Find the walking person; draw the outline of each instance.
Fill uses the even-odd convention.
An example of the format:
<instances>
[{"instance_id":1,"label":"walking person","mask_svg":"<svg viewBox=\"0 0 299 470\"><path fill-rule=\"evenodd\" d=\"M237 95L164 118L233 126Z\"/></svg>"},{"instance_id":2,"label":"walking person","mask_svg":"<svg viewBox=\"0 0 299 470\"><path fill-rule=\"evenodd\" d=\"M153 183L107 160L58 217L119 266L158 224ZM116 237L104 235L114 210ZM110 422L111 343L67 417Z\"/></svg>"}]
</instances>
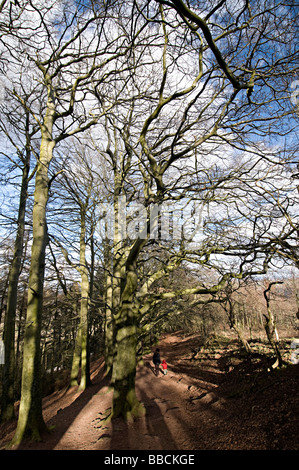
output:
<instances>
[{"instance_id":1,"label":"walking person","mask_svg":"<svg viewBox=\"0 0 299 470\"><path fill-rule=\"evenodd\" d=\"M163 359L162 364L163 374L166 375L167 375L167 364L165 360L166 359Z\"/></svg>"},{"instance_id":2,"label":"walking person","mask_svg":"<svg viewBox=\"0 0 299 470\"><path fill-rule=\"evenodd\" d=\"M159 374L159 369L161 362L159 348L157 348L154 353L153 357L153 361L155 368L155 373L157 377Z\"/></svg>"}]
</instances>

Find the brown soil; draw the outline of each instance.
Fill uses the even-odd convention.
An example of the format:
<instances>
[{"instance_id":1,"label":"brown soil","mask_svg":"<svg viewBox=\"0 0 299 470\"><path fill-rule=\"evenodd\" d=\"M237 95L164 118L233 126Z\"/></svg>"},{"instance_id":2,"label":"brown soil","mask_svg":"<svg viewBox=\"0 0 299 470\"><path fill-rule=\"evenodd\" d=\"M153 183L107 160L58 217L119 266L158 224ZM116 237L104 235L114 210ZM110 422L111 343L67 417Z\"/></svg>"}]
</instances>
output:
<instances>
[{"instance_id":1,"label":"brown soil","mask_svg":"<svg viewBox=\"0 0 299 470\"><path fill-rule=\"evenodd\" d=\"M104 423L105 412L111 405L112 393L104 373L102 359L93 363L92 385L81 394L74 388L53 393L44 399L44 417L48 425L56 427L51 433L44 435L41 442L35 443L25 440L20 449L37 450L279 450L299 450L299 406L298 388L299 366L292 365L269 372L266 358L257 354L249 360L242 356L236 344L220 348L203 348L196 354L192 351L199 346L199 337L195 335L186 337L179 333L162 338L159 344L161 355L169 364L168 374L155 376L152 369L151 354L144 357L144 364L137 366L136 389L138 397L147 410L145 416L129 423L117 419L108 424ZM0 426L0 448L4 448L12 437L16 422Z\"/></svg>"}]
</instances>

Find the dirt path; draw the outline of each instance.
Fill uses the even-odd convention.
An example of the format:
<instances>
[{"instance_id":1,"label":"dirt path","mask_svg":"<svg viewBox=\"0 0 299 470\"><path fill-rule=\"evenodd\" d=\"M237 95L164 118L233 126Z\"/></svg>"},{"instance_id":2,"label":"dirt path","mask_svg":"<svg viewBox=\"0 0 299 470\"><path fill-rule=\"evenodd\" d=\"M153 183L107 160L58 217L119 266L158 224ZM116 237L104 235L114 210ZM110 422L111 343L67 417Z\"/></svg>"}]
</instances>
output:
<instances>
[{"instance_id":1,"label":"dirt path","mask_svg":"<svg viewBox=\"0 0 299 470\"><path fill-rule=\"evenodd\" d=\"M169 365L168 375L156 377L153 373L151 363L151 355L144 357L144 365L137 367L136 390L139 400L144 404L147 411L145 416L128 424L119 418L108 424L103 424L104 413L111 405L112 393L103 372L103 364L100 360L93 365L92 386L80 394L75 389L55 393L44 399L44 416L47 423L56 429L43 437L43 441L35 444L25 441L21 448L32 450L186 450L272 449L281 448L298 449L298 367L291 381L287 379L280 383L292 388L287 392L294 395L293 401L283 402L279 396L272 404L272 412L267 414L262 402L273 395L273 387L267 386L261 396L254 393L246 396L246 402L243 396L237 393L231 398L231 391L236 391L236 385L228 389L227 374L227 367L219 368L219 356L207 361L200 367L190 360L192 348L198 339L172 335L165 338L159 343L161 357L166 359ZM2 440L2 444L12 437L13 427L6 429ZM285 394L285 390L278 391L276 385L276 393ZM276 424L278 419L279 433ZM281 410L276 406L279 402Z\"/></svg>"}]
</instances>

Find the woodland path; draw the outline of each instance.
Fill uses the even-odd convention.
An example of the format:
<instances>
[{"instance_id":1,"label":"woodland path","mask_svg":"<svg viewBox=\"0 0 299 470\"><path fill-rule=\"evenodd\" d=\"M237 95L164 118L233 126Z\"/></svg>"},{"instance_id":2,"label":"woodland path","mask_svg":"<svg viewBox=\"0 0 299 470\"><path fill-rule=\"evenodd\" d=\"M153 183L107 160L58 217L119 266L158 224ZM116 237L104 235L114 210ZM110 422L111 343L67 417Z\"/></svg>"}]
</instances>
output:
<instances>
[{"instance_id":1,"label":"woodland path","mask_svg":"<svg viewBox=\"0 0 299 470\"><path fill-rule=\"evenodd\" d=\"M197 336L185 337L179 334L164 337L159 344L161 358L165 358L169 366L168 375L156 377L153 373L151 360L152 354L144 357L144 364L137 367L136 390L139 400L144 404L147 411L145 416L127 424L121 419L116 419L111 423L103 424L104 413L111 405L112 393L103 371L103 364L101 360L93 363L92 384L82 393L78 393L76 389L63 390L52 394L44 399L44 418L48 424L55 427L51 433L43 436L42 442L36 443L25 441L19 449L38 450L221 450L284 449L299 450L298 439L298 369L296 365L281 378L273 377L265 385L264 378L258 379L256 375L254 384L262 391L258 394L253 390L251 382L242 380L239 372L234 375L234 370L223 361L223 355L218 353L205 361L191 361L192 349L199 341ZM2 431L2 447L12 435L13 427ZM287 394L291 399L282 401L282 397Z\"/></svg>"}]
</instances>

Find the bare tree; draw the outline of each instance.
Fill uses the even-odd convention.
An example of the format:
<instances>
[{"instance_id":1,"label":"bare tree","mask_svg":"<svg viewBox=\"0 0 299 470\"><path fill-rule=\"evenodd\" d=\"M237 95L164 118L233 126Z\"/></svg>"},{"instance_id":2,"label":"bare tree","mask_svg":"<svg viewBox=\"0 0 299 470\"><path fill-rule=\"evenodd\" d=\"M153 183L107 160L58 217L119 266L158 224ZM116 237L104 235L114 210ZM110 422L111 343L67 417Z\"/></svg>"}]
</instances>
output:
<instances>
[{"instance_id":1,"label":"bare tree","mask_svg":"<svg viewBox=\"0 0 299 470\"><path fill-rule=\"evenodd\" d=\"M265 319L265 328L268 340L274 352L276 357L276 361L272 368L281 367L283 363L281 354L280 352L276 335L277 333L274 315L270 307L270 292L272 287L277 284L282 284L282 281L274 281L269 283L268 287L264 291L264 297L266 302L267 310L267 315L264 315Z\"/></svg>"},{"instance_id":2,"label":"bare tree","mask_svg":"<svg viewBox=\"0 0 299 470\"><path fill-rule=\"evenodd\" d=\"M22 112L20 113L18 108L19 104L11 106L7 107L6 103L2 104L1 109L2 121L0 124L0 130L14 149L16 153L16 158L10 154L4 156L9 160L13 159L13 163L21 172L21 184L19 196L19 203L17 219L17 226L13 258L10 267L8 280L7 303L3 336L5 349L5 364L3 370L3 384L1 406L1 420L8 420L14 418L14 412L15 352L15 328L16 312L18 296L18 284L22 266L25 228L25 222L26 210L29 188L29 182L33 178L35 170L31 171L31 154L34 153L34 148L32 148L33 138L39 129L36 123L32 121L31 116L27 109L27 103L33 100L31 96L24 97L25 108L21 107ZM3 214L3 217L8 216L8 214Z\"/></svg>"},{"instance_id":3,"label":"bare tree","mask_svg":"<svg viewBox=\"0 0 299 470\"><path fill-rule=\"evenodd\" d=\"M35 109L28 110L39 125L41 136L40 154L36 176L31 273L29 287L21 411L15 442L19 442L28 426L38 435L41 421L41 403L39 395L32 398L37 410L27 407L32 381L28 366L36 370L35 385L39 374L39 337L45 253L47 238L46 215L49 187L57 175L49 175L54 149L67 138L93 128L93 138L101 160L105 162L106 193L114 223L111 239L105 234L106 312L107 359L112 363L113 404L111 417L122 415L128 419L144 412L135 392L136 354L138 336L154 318L160 318L159 305L171 299L186 298L194 305L219 300L220 294L232 279L238 280L266 273L279 254L277 247L282 238L287 244L293 232L287 229L285 213L276 209L277 194L284 210L294 182L286 179L285 166L288 162L291 145L283 137L293 135L293 109L288 96L290 81L298 69L298 55L293 42L297 20L288 5L269 4L266 0L258 3L194 2L190 8L183 1L161 1L122 3L91 2L82 4L78 10L38 8L28 1L23 10L11 5L9 12L10 28L6 33L13 45L12 56L17 63L20 50L12 43L15 36L23 47L25 62L34 68L43 91L43 112L38 115ZM167 286L167 278L183 265L205 267L209 275L203 279L198 269L198 282L191 286ZM40 44L30 44L29 37L33 29ZM25 16L33 11L37 19L33 25ZM15 89L15 96L23 103L21 95ZM159 284L163 279L166 285L161 289ZM165 232L165 216L169 226Z\"/></svg>"},{"instance_id":4,"label":"bare tree","mask_svg":"<svg viewBox=\"0 0 299 470\"><path fill-rule=\"evenodd\" d=\"M18 444L22 439L26 431L30 431L33 437L38 438L40 433L45 427L42 415L40 383L40 332L43 298L43 290L47 233L46 210L49 192L49 170L55 147L66 138L83 132L95 124L106 110L97 104L95 108L88 88L100 95L100 88L110 74L114 73L112 61L122 56L127 47L122 38L110 32L107 8L106 4L98 4L91 8L79 6L70 11L64 3L61 9L57 9L58 3L54 1L47 6L29 2L13 5L6 11L10 24L2 38L7 37L12 64L21 71L26 67L34 71L43 91L43 111L38 115L34 108L27 108L39 126L41 135L40 149L35 178L35 188L33 212L33 237L30 274L29 278L26 326L24 341L24 352L21 402L17 429L12 444ZM24 107L24 99L15 87L14 93ZM88 98L91 104L88 108Z\"/></svg>"},{"instance_id":5,"label":"bare tree","mask_svg":"<svg viewBox=\"0 0 299 470\"><path fill-rule=\"evenodd\" d=\"M80 319L73 356L70 383L71 387L77 385L80 362L81 368L80 390L84 390L91 383L89 371L89 354L88 347L89 337L88 333L90 304L92 300L93 280L95 273L93 246L94 231L99 222L97 216L99 212L97 208L101 201L99 171L96 167L97 163L93 163L92 155L88 152L88 145L81 144L75 140L73 150L68 149L68 158L64 165L64 169L55 182L55 193L60 195L54 199L52 212L50 207L50 218L49 231L49 238L60 249L69 265L79 273L81 294L80 307ZM76 245L80 246L77 250ZM58 206L59 202L62 206Z\"/></svg>"},{"instance_id":6,"label":"bare tree","mask_svg":"<svg viewBox=\"0 0 299 470\"><path fill-rule=\"evenodd\" d=\"M274 135L283 136L283 128L292 112L286 93L288 80L297 66L295 60L296 54L288 42L294 31L294 18L288 8L284 13L289 28L282 37L279 58L271 56L264 61L260 60L261 51L278 46L271 28L277 29L276 19L280 13L274 8L269 9L260 5L253 14L249 4L231 10L225 5L227 22L214 23L213 19L223 2L206 12L209 23L199 21L198 17L178 8L181 2L159 2L160 6L152 13L143 5L138 5L143 17L149 19L150 14L164 43L162 51L154 57L160 59L160 69L156 58L155 69L156 82L148 81L152 93L142 92L135 77L134 86L138 89L130 108L130 120L119 113L112 125L122 142L122 151L128 157L131 153L131 170L138 163L139 177L135 168L134 178L126 176L122 190L129 202L141 194L147 218L137 238L123 242L120 258L121 272L116 276L120 281L120 302L114 318L115 348L112 379L114 390L112 417L121 414L127 417L143 412L134 392L134 383L136 360L136 335L140 318L160 301L180 296L207 296L207 301L222 290L230 279L241 279L267 272L274 250L269 248L272 233L282 233L281 218L275 216L273 202L266 198L268 187L274 192L282 189L285 182L279 168L282 162L279 149L266 145L264 139ZM204 238L191 247L184 238L170 246L165 244L168 254L162 264L148 276L143 288L139 269L141 257L151 242L149 229L154 205L172 202L183 205L185 200L200 201L204 208ZM216 281L194 287L156 293L150 291L150 285L176 268L182 262L208 266L219 274ZM221 40L226 46L225 56L221 53L216 43ZM168 7L175 5L180 18L174 16ZM210 28L219 30L217 38L212 38ZM188 37L189 41L178 40L179 31L182 38ZM164 246L160 239L160 258ZM269 122L273 127L269 135ZM276 108L274 114L269 106ZM132 193L127 188L131 183ZM203 37L198 31L200 25ZM194 67L196 56L198 66Z\"/></svg>"}]
</instances>

